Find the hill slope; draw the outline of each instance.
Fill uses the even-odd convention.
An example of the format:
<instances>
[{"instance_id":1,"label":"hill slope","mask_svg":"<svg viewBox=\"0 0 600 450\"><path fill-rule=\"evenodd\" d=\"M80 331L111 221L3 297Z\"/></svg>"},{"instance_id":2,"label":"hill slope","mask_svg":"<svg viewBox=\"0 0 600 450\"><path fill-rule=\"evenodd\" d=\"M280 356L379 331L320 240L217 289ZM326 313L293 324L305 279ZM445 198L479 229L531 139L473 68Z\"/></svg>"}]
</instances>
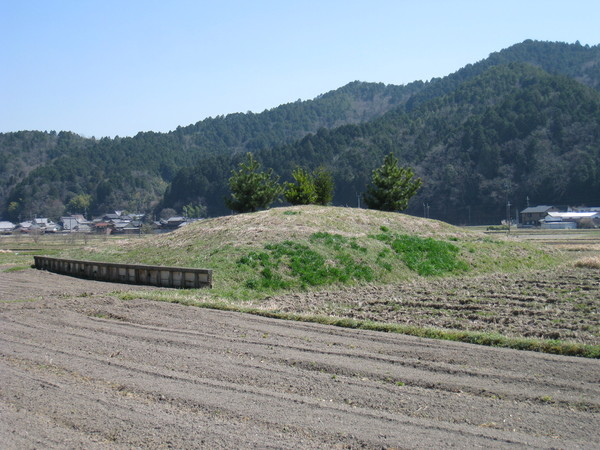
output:
<instances>
[{"instance_id":1,"label":"hill slope","mask_svg":"<svg viewBox=\"0 0 600 450\"><path fill-rule=\"evenodd\" d=\"M146 210L156 204L176 172L197 162L209 160L214 157L267 148L293 141L321 128L368 121L405 102L423 83L418 82L405 86L387 86L381 83L353 82L341 88L322 95L315 99L287 104L260 113L232 114L204 120L168 133L144 132L130 138L117 138L88 139L66 132L21 132L0 134L0 216L9 216L13 219L43 215L56 217L62 215L70 199L79 194L92 195L91 211L104 212L113 209ZM13 207L7 210L12 201Z\"/></svg>"},{"instance_id":2,"label":"hill slope","mask_svg":"<svg viewBox=\"0 0 600 450\"><path fill-rule=\"evenodd\" d=\"M208 203L209 214L216 215L224 212L222 200L226 188L223 182L238 160L236 155L247 151L262 152L261 158L281 168L287 176L289 167L309 160L309 165L315 165L324 151L320 144L329 139L326 130L342 126L335 136L347 135L346 139L357 145L368 129L347 126L371 121L392 110L394 115L415 114L427 103L453 93L466 83L494 67L516 61L530 63L551 74L561 74L594 88L600 87L600 46L588 47L577 44L525 41L440 79L400 86L356 82L309 101L291 103L257 114L231 114L224 117L211 118L169 133L140 133L133 138L85 139L70 133L23 132L0 134L0 214L14 220L39 215L60 216L70 199L79 194L91 195L91 212L102 212L113 209L147 210L155 206L170 183L175 180L161 205L180 207L190 201ZM363 189L370 167L351 163L336 175L339 185L335 201L338 205L356 201L356 193ZM305 158L297 161L276 162L280 147L322 129L314 136L300 141L296 146L306 146ZM398 143L392 140L379 142L378 147L399 153ZM402 132L411 135L421 119L413 115L415 123ZM324 161L326 165L337 166L337 158ZM369 161L376 161L378 154L364 156ZM412 139L419 147L421 138L412 135ZM437 217L453 217L441 212ZM190 179L190 175L199 175L196 180ZM441 204L449 203L440 197ZM471 209L482 205L472 204ZM478 93L477 102L483 98ZM283 152L280 159L288 156ZM466 93L465 102L471 94Z\"/></svg>"},{"instance_id":3,"label":"hill slope","mask_svg":"<svg viewBox=\"0 0 600 450\"><path fill-rule=\"evenodd\" d=\"M492 67L461 85L451 93L426 102L408 112L399 108L366 124L345 126L332 130L322 130L291 145L257 152L258 160L286 178L297 165L313 168L323 164L333 172L336 183L335 203L355 205L357 194L363 192L373 169L381 164L385 154L393 152L403 164L413 166L424 181L424 187L411 204L408 212L421 215L423 203L429 205L430 216L456 223L497 223L506 216L505 207L508 200L513 206L524 208L528 197L532 203L567 204L600 204L600 93L570 78L551 74L527 64L512 63ZM165 205L176 205L205 196L214 212L227 213L221 200L227 191L227 179L238 160L223 156L207 164L200 164L177 174L165 196Z\"/></svg>"}]
</instances>

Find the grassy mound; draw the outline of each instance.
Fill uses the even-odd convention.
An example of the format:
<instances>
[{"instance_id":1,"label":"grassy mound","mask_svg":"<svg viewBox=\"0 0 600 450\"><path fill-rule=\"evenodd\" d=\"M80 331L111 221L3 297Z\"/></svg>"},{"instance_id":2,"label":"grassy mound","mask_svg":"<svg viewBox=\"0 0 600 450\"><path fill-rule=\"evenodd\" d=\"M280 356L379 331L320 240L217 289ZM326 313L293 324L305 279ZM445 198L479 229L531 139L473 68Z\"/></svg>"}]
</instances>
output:
<instances>
[{"instance_id":1,"label":"grassy mound","mask_svg":"<svg viewBox=\"0 0 600 450\"><path fill-rule=\"evenodd\" d=\"M171 234L108 242L100 246L69 250L62 256L90 260L210 268L214 270L215 295L225 298L246 299L262 298L280 291L315 289L319 287L346 284L399 282L420 277L483 273L493 271L511 271L552 266L556 262L555 258L535 245L525 244L500 236L492 238L480 233L466 231L442 222L395 213L336 207L302 206L273 209L255 213L223 217L197 222Z\"/></svg>"}]
</instances>

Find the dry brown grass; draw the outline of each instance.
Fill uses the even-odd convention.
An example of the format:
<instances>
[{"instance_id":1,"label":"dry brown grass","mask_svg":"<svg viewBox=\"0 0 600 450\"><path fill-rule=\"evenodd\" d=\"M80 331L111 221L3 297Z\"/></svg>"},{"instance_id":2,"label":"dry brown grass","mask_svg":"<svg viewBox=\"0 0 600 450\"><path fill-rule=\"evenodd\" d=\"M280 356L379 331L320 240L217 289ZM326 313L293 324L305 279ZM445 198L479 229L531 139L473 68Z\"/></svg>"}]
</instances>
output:
<instances>
[{"instance_id":1,"label":"dry brown grass","mask_svg":"<svg viewBox=\"0 0 600 450\"><path fill-rule=\"evenodd\" d=\"M151 238L153 244L165 248L184 248L200 238L206 242L229 243L234 246L243 246L260 244L266 242L277 242L305 237L317 232L329 232L351 237L360 237L380 232L382 225L395 232L425 236L453 236L459 234L463 236L469 233L442 222L415 217L402 214L351 208L315 206L282 207L254 213L226 216L200 221L168 235L164 235Z\"/></svg>"},{"instance_id":2,"label":"dry brown grass","mask_svg":"<svg viewBox=\"0 0 600 450\"><path fill-rule=\"evenodd\" d=\"M596 251L600 252L600 243L576 244L571 244L565 243L567 244L558 244L554 245L554 248L573 252L579 252Z\"/></svg>"},{"instance_id":3,"label":"dry brown grass","mask_svg":"<svg viewBox=\"0 0 600 450\"><path fill-rule=\"evenodd\" d=\"M590 256L592 257L587 257L579 259L573 263L575 266L580 268L599 269L600 269L600 256Z\"/></svg>"}]
</instances>

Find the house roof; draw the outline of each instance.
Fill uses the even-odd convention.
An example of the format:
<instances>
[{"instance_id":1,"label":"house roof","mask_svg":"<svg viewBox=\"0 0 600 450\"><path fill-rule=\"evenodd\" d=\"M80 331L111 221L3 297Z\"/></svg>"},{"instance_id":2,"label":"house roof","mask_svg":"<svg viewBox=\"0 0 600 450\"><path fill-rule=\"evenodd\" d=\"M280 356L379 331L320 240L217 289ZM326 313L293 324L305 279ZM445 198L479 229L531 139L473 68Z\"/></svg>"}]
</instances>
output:
<instances>
[{"instance_id":1,"label":"house roof","mask_svg":"<svg viewBox=\"0 0 600 450\"><path fill-rule=\"evenodd\" d=\"M593 212L551 212L547 214L552 218L571 219L575 219L590 218L598 216L600 213L591 211Z\"/></svg>"},{"instance_id":2,"label":"house roof","mask_svg":"<svg viewBox=\"0 0 600 450\"><path fill-rule=\"evenodd\" d=\"M128 223L127 224L124 228L133 229L131 228L136 228L136 229L141 227L142 225L143 224L139 221L132 221Z\"/></svg>"},{"instance_id":3,"label":"house roof","mask_svg":"<svg viewBox=\"0 0 600 450\"><path fill-rule=\"evenodd\" d=\"M61 217L60 221L64 223L65 222L71 222L75 221L78 223L87 223L88 221L81 215L73 215L69 216L65 216Z\"/></svg>"},{"instance_id":4,"label":"house roof","mask_svg":"<svg viewBox=\"0 0 600 450\"><path fill-rule=\"evenodd\" d=\"M544 205L540 205L533 207L529 207L521 211L521 213L543 213L547 212L551 209L555 207L552 206Z\"/></svg>"},{"instance_id":5,"label":"house roof","mask_svg":"<svg viewBox=\"0 0 600 450\"><path fill-rule=\"evenodd\" d=\"M9 229L11 230L15 228L15 226L12 222L4 221L0 221L0 229L7 230L5 229Z\"/></svg>"}]
</instances>

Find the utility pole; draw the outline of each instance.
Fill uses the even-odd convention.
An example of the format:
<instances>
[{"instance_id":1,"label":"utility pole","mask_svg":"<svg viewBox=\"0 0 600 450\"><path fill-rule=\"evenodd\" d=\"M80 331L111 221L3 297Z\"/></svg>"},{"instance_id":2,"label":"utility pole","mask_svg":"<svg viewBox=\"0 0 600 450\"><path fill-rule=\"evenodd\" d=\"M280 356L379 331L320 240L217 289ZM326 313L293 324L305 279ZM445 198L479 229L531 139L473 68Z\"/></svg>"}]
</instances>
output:
<instances>
[{"instance_id":1,"label":"utility pole","mask_svg":"<svg viewBox=\"0 0 600 450\"><path fill-rule=\"evenodd\" d=\"M508 227L508 233L506 234L510 234L511 223L510 218L510 208L511 204L508 200L506 208L506 215L507 215L506 219Z\"/></svg>"}]
</instances>

